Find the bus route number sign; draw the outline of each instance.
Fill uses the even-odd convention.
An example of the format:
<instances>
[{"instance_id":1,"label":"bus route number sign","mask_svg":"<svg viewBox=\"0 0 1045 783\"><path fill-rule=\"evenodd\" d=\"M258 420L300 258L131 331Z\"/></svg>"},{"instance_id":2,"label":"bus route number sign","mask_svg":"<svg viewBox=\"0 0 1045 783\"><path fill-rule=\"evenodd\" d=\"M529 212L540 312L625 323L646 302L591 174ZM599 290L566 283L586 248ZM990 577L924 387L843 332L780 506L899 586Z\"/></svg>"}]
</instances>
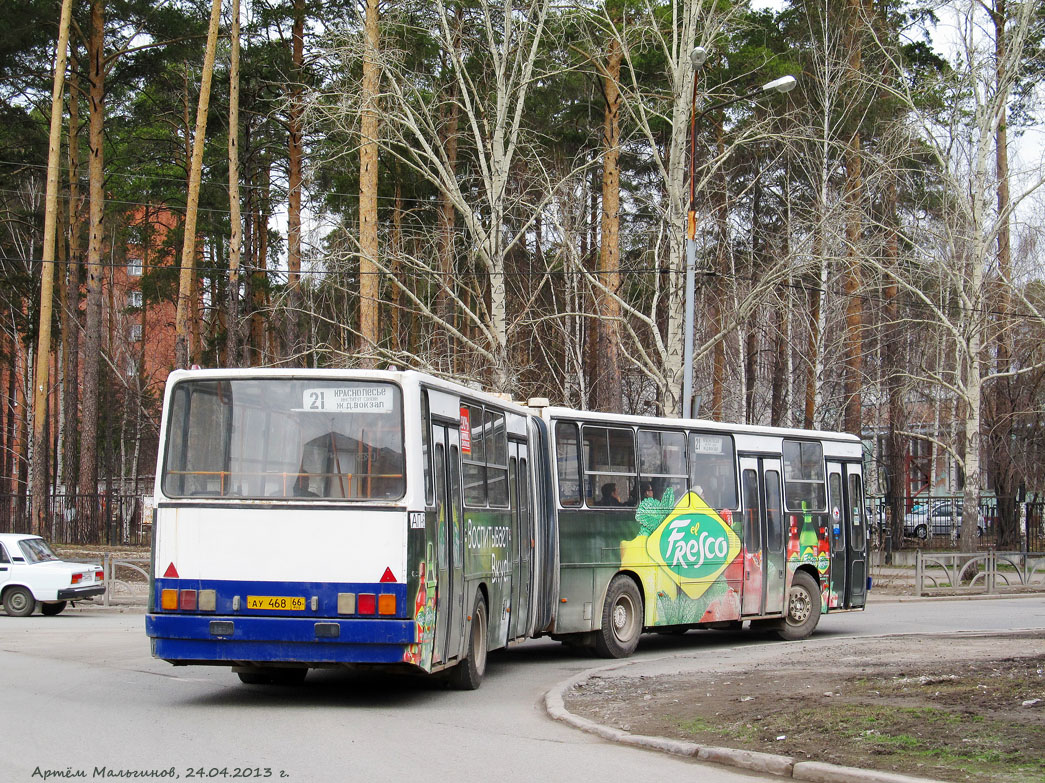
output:
<instances>
[{"instance_id":1,"label":"bus route number sign","mask_svg":"<svg viewBox=\"0 0 1045 783\"><path fill-rule=\"evenodd\" d=\"M392 387L385 385L378 386L359 386L308 388L303 391L302 408L306 411L344 413L391 413L394 409L394 392Z\"/></svg>"}]
</instances>

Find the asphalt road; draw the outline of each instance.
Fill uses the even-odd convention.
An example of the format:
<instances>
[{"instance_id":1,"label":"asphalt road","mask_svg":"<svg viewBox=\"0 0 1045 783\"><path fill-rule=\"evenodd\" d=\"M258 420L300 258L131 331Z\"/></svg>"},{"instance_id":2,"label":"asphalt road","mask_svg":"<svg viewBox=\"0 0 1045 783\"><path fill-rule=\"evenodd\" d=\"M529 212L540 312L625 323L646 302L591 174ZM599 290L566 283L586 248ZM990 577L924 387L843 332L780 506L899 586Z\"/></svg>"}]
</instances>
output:
<instances>
[{"instance_id":1,"label":"asphalt road","mask_svg":"<svg viewBox=\"0 0 1045 783\"><path fill-rule=\"evenodd\" d=\"M429 680L314 670L301 688L244 686L226 668L177 668L151 658L141 613L91 608L72 610L58 617L0 618L0 782L66 779L70 773L87 780L115 779L120 771L172 775L166 779L194 780L266 779L310 783L314 781L561 781L677 780L698 783L779 780L607 743L547 718L542 697L553 684L605 662L576 655L550 640L535 640L491 656L483 688L471 693L452 692ZM905 633L1045 628L1045 597L873 603L868 612L824 617L814 639ZM635 657L651 661L682 655L715 660L764 656L766 641L740 634L692 632L681 637L645 636Z\"/></svg>"}]
</instances>

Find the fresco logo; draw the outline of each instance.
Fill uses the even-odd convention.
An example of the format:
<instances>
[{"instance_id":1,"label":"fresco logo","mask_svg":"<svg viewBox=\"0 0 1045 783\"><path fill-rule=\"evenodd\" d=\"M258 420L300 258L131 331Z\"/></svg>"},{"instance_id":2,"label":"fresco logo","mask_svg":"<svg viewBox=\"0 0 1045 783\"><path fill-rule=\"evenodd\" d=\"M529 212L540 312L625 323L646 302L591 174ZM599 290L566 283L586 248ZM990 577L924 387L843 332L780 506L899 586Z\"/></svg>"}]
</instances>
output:
<instances>
[{"instance_id":1,"label":"fresco logo","mask_svg":"<svg viewBox=\"0 0 1045 783\"><path fill-rule=\"evenodd\" d=\"M690 598L698 598L725 571L726 567L738 557L741 551L740 540L727 523L694 493L689 493L647 538L646 549L649 559L659 565Z\"/></svg>"}]
</instances>

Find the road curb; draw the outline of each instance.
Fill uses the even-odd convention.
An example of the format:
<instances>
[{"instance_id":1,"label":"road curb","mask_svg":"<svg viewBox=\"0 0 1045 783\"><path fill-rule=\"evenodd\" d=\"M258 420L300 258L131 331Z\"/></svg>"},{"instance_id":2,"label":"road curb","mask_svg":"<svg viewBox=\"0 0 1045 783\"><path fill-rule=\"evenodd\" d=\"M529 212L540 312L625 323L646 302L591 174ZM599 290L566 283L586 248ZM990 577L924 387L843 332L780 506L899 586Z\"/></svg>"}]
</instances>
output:
<instances>
[{"instance_id":1,"label":"road curb","mask_svg":"<svg viewBox=\"0 0 1045 783\"><path fill-rule=\"evenodd\" d=\"M815 783L942 783L934 779L915 777L901 774L809 761L798 761L791 757L761 752L705 745L662 737L633 734L627 731L607 726L569 712L565 706L564 693L597 676L636 663L630 662L607 665L588 670L557 684L545 694L545 709L550 717L586 732L617 743L723 765Z\"/></svg>"}]
</instances>

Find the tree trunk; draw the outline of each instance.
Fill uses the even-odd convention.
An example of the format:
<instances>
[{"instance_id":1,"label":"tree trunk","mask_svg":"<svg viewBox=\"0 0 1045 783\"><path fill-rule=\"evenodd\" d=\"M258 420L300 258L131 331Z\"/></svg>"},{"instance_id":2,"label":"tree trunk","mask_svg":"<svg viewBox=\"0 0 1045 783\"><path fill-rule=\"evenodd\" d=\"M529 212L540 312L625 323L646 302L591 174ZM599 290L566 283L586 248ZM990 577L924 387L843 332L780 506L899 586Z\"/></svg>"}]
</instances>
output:
<instances>
[{"instance_id":1,"label":"tree trunk","mask_svg":"<svg viewBox=\"0 0 1045 783\"><path fill-rule=\"evenodd\" d=\"M394 280L401 279L403 272L402 261L404 253L403 226L404 203L401 177L396 177L392 222L390 274ZM401 291L398 285L391 285L389 292L389 302L388 306L390 339L389 350L395 356L406 350L406 341L402 331L403 316L401 306Z\"/></svg>"},{"instance_id":2,"label":"tree trunk","mask_svg":"<svg viewBox=\"0 0 1045 783\"><path fill-rule=\"evenodd\" d=\"M45 532L47 519L48 448L47 437L47 400L49 396L51 348L51 331L54 294L54 267L58 212L59 166L60 162L64 83L66 67L72 0L62 1L52 94L45 205L44 237L43 241L38 342L33 405L34 422L33 431L33 518L32 531L39 536Z\"/></svg>"},{"instance_id":3,"label":"tree trunk","mask_svg":"<svg viewBox=\"0 0 1045 783\"><path fill-rule=\"evenodd\" d=\"M728 273L727 265L729 260L727 183L724 174L716 178L717 186L713 189L716 231L715 274L712 283L712 316L710 334L717 338L713 349L712 398L711 412L713 421L723 421L725 416L724 407L724 390L726 386L726 341L722 336L724 325L724 310L726 298L725 290ZM724 141L721 115L717 115L715 123L716 145L716 158L722 159L724 152Z\"/></svg>"},{"instance_id":4,"label":"tree trunk","mask_svg":"<svg viewBox=\"0 0 1045 783\"><path fill-rule=\"evenodd\" d=\"M240 365L241 326L240 319L240 269L242 246L242 223L239 188L239 155L238 148L239 126L240 62L240 0L231 0L229 100L229 121L228 142L230 225L229 256L229 278L227 294L226 333L226 361L229 366Z\"/></svg>"},{"instance_id":5,"label":"tree trunk","mask_svg":"<svg viewBox=\"0 0 1045 783\"><path fill-rule=\"evenodd\" d=\"M863 187L861 138L858 128L853 130L845 152L846 179L844 188L846 208L846 258L844 288L846 296L844 390L844 429L857 436L861 436L862 403L862 324L863 320L861 250L863 225L861 204ZM854 83L854 90L858 90L862 67L861 0L848 0L850 32L849 77Z\"/></svg>"},{"instance_id":6,"label":"tree trunk","mask_svg":"<svg viewBox=\"0 0 1045 783\"><path fill-rule=\"evenodd\" d=\"M451 371L458 353L456 340L446 325L453 323L455 308L452 302L451 293L456 280L454 255L455 243L456 211L449 193L441 192L439 197L438 224L438 266L440 279L437 285L435 308L437 318L433 328L433 364L445 371ZM444 104L448 109L444 110L441 138L447 167L450 172L456 172L460 113L456 79L450 79ZM457 5L457 24L460 24L461 5Z\"/></svg>"},{"instance_id":7,"label":"tree trunk","mask_svg":"<svg viewBox=\"0 0 1045 783\"><path fill-rule=\"evenodd\" d=\"M378 326L380 277L376 262L378 258L377 202L378 180L378 140L379 120L378 91L380 87L380 68L378 62L380 50L378 8L378 0L366 0L364 29L366 42L363 64L362 97L363 114L361 119L359 232L360 236L360 353L363 357L363 366L376 367L376 357L379 341L379 330Z\"/></svg>"},{"instance_id":8,"label":"tree trunk","mask_svg":"<svg viewBox=\"0 0 1045 783\"><path fill-rule=\"evenodd\" d=\"M1020 479L1012 452L1014 400L1012 395L1019 382L1003 376L995 381L991 390L993 418L988 434L989 439L988 452L991 458L990 470L993 480L998 506L997 545L1001 548L1017 548L1020 542L1019 518L1015 498ZM998 326L995 350L997 372L1006 373L1012 369L1012 335L1010 319L1011 306L1009 288L1012 282L1012 268L1009 212L1010 208L1009 169L1007 149L1007 111L1003 104L995 136L998 217L997 242L998 278L994 306ZM1006 31L1006 0L996 0L992 14L994 27L996 90L1006 90L1005 64L1008 57Z\"/></svg>"},{"instance_id":9,"label":"tree trunk","mask_svg":"<svg viewBox=\"0 0 1045 783\"><path fill-rule=\"evenodd\" d=\"M79 93L78 64L74 48L72 52L69 77L68 185L68 238L67 297L62 316L63 358L64 362L63 407L66 417L63 442L63 476L66 492L73 494L77 485L80 423L82 418L78 415L80 385L79 368L80 323L79 319L80 287L80 242L81 224L79 178L79 127Z\"/></svg>"},{"instance_id":10,"label":"tree trunk","mask_svg":"<svg viewBox=\"0 0 1045 783\"><path fill-rule=\"evenodd\" d=\"M598 263L598 283L596 288L597 332L597 410L620 414L623 402L620 360L620 338L619 325L621 310L618 294L621 282L620 274L619 219L620 203L620 122L621 96L619 83L623 53L620 43L616 37L611 36L605 69L602 79L604 101L602 204L600 248Z\"/></svg>"},{"instance_id":11,"label":"tree trunk","mask_svg":"<svg viewBox=\"0 0 1045 783\"><path fill-rule=\"evenodd\" d=\"M905 426L901 381L904 370L900 343L903 338L903 330L899 322L898 291L896 276L899 272L899 235L896 182L891 178L887 190L885 210L888 232L885 247L885 268L890 273L884 291L885 306L883 315L882 346L883 350L882 365L887 398L887 448L886 461L888 480L886 495L890 521L889 533L895 547L903 540L903 517L906 512L905 498L907 487L905 465L905 442L900 432Z\"/></svg>"},{"instance_id":12,"label":"tree trunk","mask_svg":"<svg viewBox=\"0 0 1045 783\"><path fill-rule=\"evenodd\" d=\"M191 314L195 291L193 283L193 273L195 266L195 243L201 173L211 86L222 0L213 0L201 83L189 176L184 237L182 251L176 319L175 363L178 368L187 368L190 362Z\"/></svg>"},{"instance_id":13,"label":"tree trunk","mask_svg":"<svg viewBox=\"0 0 1045 783\"><path fill-rule=\"evenodd\" d=\"M83 380L79 480L79 494L93 495L97 493L97 443L99 399L99 377L102 331L102 260L104 199L104 0L93 0L91 7L91 30L88 42L89 80L89 239L88 245Z\"/></svg>"},{"instance_id":14,"label":"tree trunk","mask_svg":"<svg viewBox=\"0 0 1045 783\"><path fill-rule=\"evenodd\" d=\"M288 114L288 305L286 357L291 366L301 366L303 347L301 343L301 296L300 275L302 256L301 228L303 140L303 96L304 64L303 45L305 14L304 0L294 0L291 47L292 66L294 82L291 86Z\"/></svg>"}]
</instances>

